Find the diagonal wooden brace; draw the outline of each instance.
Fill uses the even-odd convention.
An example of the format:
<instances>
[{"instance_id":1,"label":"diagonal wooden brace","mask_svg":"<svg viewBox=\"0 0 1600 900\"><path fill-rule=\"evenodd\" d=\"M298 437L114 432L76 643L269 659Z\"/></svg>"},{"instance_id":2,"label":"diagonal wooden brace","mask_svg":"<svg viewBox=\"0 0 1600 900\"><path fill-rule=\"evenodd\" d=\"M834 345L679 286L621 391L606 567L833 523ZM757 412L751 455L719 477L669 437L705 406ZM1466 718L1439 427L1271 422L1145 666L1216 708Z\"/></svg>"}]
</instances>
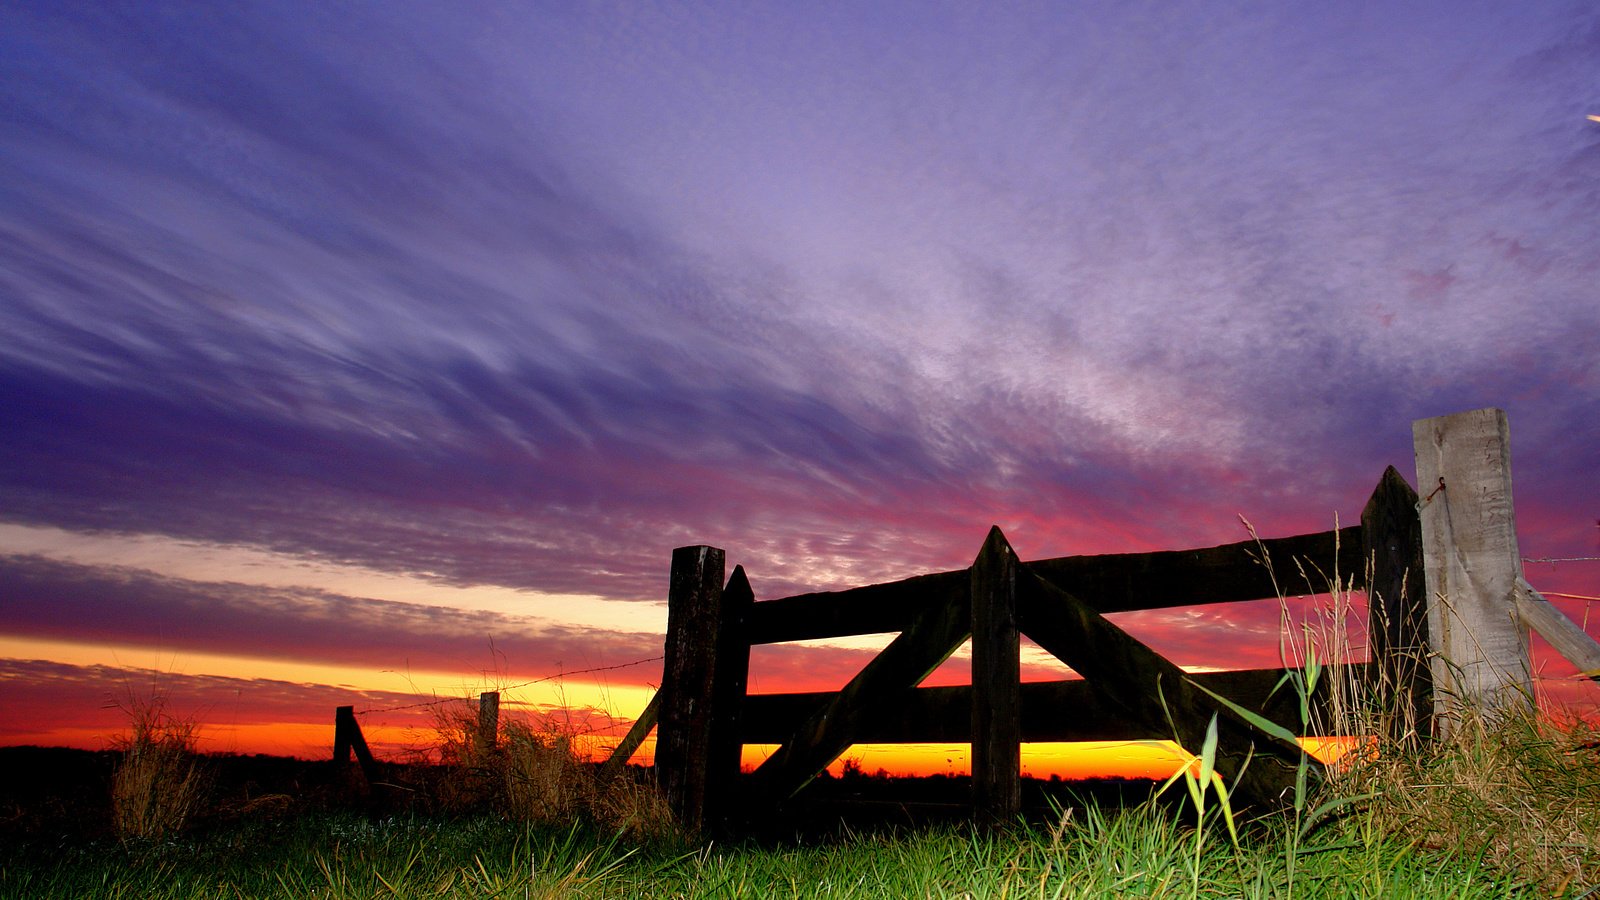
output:
<instances>
[{"instance_id":1,"label":"diagonal wooden brace","mask_svg":"<svg viewBox=\"0 0 1600 900\"><path fill-rule=\"evenodd\" d=\"M1219 740L1216 769L1244 803L1264 810L1280 808L1292 802L1297 770L1303 758L1312 772L1320 774L1322 765L1296 745L1258 730L1197 686L1187 673L1102 616L1083 601L1036 577L1023 565L1017 579L1019 618L1023 633L1079 673L1130 720L1147 729L1165 733L1191 753L1201 749L1211 717L1217 716Z\"/></svg>"},{"instance_id":2,"label":"diagonal wooden brace","mask_svg":"<svg viewBox=\"0 0 1600 900\"><path fill-rule=\"evenodd\" d=\"M1516 609L1521 620L1544 638L1567 659L1579 668L1579 676L1600 681L1600 645L1573 621L1552 604L1525 579L1519 578L1513 596Z\"/></svg>"},{"instance_id":3,"label":"diagonal wooden brace","mask_svg":"<svg viewBox=\"0 0 1600 900\"><path fill-rule=\"evenodd\" d=\"M809 717L796 731L793 738L765 761L753 774L754 795L762 800L780 802L791 798L851 745L862 724L895 708L903 697L943 663L970 636L970 600L963 585L961 589L929 606L824 706Z\"/></svg>"}]
</instances>

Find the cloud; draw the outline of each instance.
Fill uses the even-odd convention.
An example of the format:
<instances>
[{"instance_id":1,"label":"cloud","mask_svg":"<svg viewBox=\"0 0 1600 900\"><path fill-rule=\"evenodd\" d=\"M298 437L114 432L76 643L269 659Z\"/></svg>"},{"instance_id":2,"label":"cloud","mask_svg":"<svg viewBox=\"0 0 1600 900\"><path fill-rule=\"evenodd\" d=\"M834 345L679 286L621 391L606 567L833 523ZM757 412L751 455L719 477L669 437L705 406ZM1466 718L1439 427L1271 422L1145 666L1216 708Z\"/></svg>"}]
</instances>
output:
<instances>
[{"instance_id":1,"label":"cloud","mask_svg":"<svg viewBox=\"0 0 1600 900\"><path fill-rule=\"evenodd\" d=\"M478 671L492 655L513 665L520 672L554 673L587 665L612 665L660 656L661 636L576 627L556 620L346 596L309 589L274 588L248 584L186 581L139 570L81 566L34 557L0 556L0 580L8 601L3 630L17 636L310 662L387 670ZM621 683L645 683L659 676L649 665L616 673Z\"/></svg>"},{"instance_id":2,"label":"cloud","mask_svg":"<svg viewBox=\"0 0 1600 900\"><path fill-rule=\"evenodd\" d=\"M30 715L18 715L18 721L76 724L71 717L42 715L55 703L72 709L75 716L90 708L106 709L105 719L123 724L130 702L164 698L183 707L171 710L174 714L226 706L230 714L256 721L300 721L309 709L331 709L333 705L382 706L416 703L416 696L399 692L360 690L345 686L305 684L276 680L156 672L146 669L103 665L81 666L40 660L0 659L0 681L9 703L31 698L39 705L29 707Z\"/></svg>"},{"instance_id":3,"label":"cloud","mask_svg":"<svg viewBox=\"0 0 1600 900\"><path fill-rule=\"evenodd\" d=\"M217 736L262 725L325 725L326 747L332 744L333 709L338 706L375 707L413 706L419 699L409 694L272 680L163 672L108 665L79 666L41 660L0 659L0 700L9 712L0 726L0 742L99 747L113 746L117 737L129 733L131 712L140 705L159 704L161 712L178 720L196 722L209 745ZM411 709L409 719L391 712L386 719L425 729L429 722L426 710ZM308 753L311 747L293 747L293 752Z\"/></svg>"}]
</instances>

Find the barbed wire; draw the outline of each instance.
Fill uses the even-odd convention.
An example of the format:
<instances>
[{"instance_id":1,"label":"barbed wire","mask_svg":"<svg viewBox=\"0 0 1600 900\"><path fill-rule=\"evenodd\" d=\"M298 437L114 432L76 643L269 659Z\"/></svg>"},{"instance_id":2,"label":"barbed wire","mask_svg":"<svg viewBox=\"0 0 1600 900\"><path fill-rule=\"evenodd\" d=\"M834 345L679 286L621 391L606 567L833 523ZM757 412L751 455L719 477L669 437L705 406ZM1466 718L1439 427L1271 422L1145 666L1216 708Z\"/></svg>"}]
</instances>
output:
<instances>
[{"instance_id":1,"label":"barbed wire","mask_svg":"<svg viewBox=\"0 0 1600 900\"><path fill-rule=\"evenodd\" d=\"M570 671L565 671L502 687L498 691L508 691L556 680L572 676L629 668L647 663L664 660L664 656L658 655L625 663ZM411 704L388 707L362 709L353 714L360 715L411 710L455 702L471 701L477 698L471 695L461 696L437 697L431 700Z\"/></svg>"},{"instance_id":2,"label":"barbed wire","mask_svg":"<svg viewBox=\"0 0 1600 900\"><path fill-rule=\"evenodd\" d=\"M632 662L607 666L596 667L568 672L562 672L503 687L502 690L512 690L575 675L584 674L628 668L646 663L665 660L663 655L637 660Z\"/></svg>"},{"instance_id":3,"label":"barbed wire","mask_svg":"<svg viewBox=\"0 0 1600 900\"><path fill-rule=\"evenodd\" d=\"M1540 592L1545 596L1553 596L1571 599L1590 601L1600 601L1600 597L1591 596L1549 591Z\"/></svg>"}]
</instances>

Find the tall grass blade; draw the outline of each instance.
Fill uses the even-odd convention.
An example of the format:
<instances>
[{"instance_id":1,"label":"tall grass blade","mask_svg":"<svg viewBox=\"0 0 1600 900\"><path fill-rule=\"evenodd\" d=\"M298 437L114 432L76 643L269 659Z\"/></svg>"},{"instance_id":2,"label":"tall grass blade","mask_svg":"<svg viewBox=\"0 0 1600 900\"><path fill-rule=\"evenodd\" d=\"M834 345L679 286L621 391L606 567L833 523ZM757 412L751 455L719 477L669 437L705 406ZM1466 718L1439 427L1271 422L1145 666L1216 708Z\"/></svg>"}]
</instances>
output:
<instances>
[{"instance_id":1,"label":"tall grass blade","mask_svg":"<svg viewBox=\"0 0 1600 900\"><path fill-rule=\"evenodd\" d=\"M1236 703L1195 681L1191 680L1190 684L1204 692L1239 716L1252 726L1272 736L1298 745L1298 739L1295 734L1277 723Z\"/></svg>"}]
</instances>

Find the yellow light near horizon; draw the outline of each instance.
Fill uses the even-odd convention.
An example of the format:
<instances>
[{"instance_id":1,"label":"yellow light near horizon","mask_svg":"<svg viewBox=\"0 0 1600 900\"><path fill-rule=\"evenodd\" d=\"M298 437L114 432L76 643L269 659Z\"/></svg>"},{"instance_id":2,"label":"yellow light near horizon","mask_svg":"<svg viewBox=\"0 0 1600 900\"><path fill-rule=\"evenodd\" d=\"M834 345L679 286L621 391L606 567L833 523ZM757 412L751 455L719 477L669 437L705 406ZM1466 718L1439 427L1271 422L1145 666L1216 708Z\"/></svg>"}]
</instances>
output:
<instances>
[{"instance_id":1,"label":"yellow light near horizon","mask_svg":"<svg viewBox=\"0 0 1600 900\"><path fill-rule=\"evenodd\" d=\"M45 661L80 666L104 666L149 671L158 683L161 676L211 676L249 680L267 680L368 691L380 691L423 696L474 696L482 691L500 690L519 681L517 674L487 679L480 673L447 672L434 670L377 670L365 667L184 650L159 651L132 645L100 644L0 635L0 658ZM631 718L643 710L656 688L643 685L610 685L599 681L557 678L534 685L516 687L521 702L560 706L592 706Z\"/></svg>"},{"instance_id":2,"label":"yellow light near horizon","mask_svg":"<svg viewBox=\"0 0 1600 900\"><path fill-rule=\"evenodd\" d=\"M331 715L324 722L280 722L237 724L221 724L201 728L197 734L199 748L202 752L260 754L315 759L331 758L334 735L333 719ZM364 728L363 736L369 738Z\"/></svg>"},{"instance_id":3,"label":"yellow light near horizon","mask_svg":"<svg viewBox=\"0 0 1600 900\"><path fill-rule=\"evenodd\" d=\"M509 719L521 713L539 718L551 712L557 726L564 722L559 710L594 708L624 724L638 717L656 691L647 685L616 685L574 677L518 686L516 674L486 682L481 674L424 671L388 672L359 667L185 651L158 651L144 647L0 636L0 658L43 661L83 667L108 666L139 674L124 686L134 697L147 698L163 693L171 701L168 710L179 716L195 715L201 750L218 752L261 753L317 758L331 748L333 709L305 711L313 721L241 722L225 703L194 712L190 708L198 701L172 690L162 681L190 677L225 677L248 682L260 680L355 692L387 692L418 697L418 702L451 697L474 698L483 691L502 690L502 716ZM429 709L377 713L363 717L362 726L369 743L406 748L434 745L437 736L425 720ZM119 725L45 728L27 738L31 742L88 748L112 747L124 729ZM604 722L568 723L580 729L601 728Z\"/></svg>"},{"instance_id":4,"label":"yellow light near horizon","mask_svg":"<svg viewBox=\"0 0 1600 900\"><path fill-rule=\"evenodd\" d=\"M1043 779L1060 776L1063 780L1108 777L1135 778L1165 778L1181 766L1187 757L1176 745L1165 741L1126 741L1121 742L1049 743L1025 743L1022 748L1022 769L1026 776ZM837 776L847 763L853 763L869 774L882 770L894 775L970 775L970 747L966 744L856 744L847 749L828 769ZM776 749L777 745L744 745L741 763L746 770L755 769Z\"/></svg>"},{"instance_id":5,"label":"yellow light near horizon","mask_svg":"<svg viewBox=\"0 0 1600 900\"><path fill-rule=\"evenodd\" d=\"M166 650L132 645L106 644L0 635L0 658L47 661L83 667L102 666L151 672L158 682L161 675L184 676L210 675L231 678L276 680L299 684L320 684L361 690L409 692L419 676L432 684L440 673L414 672L384 672L362 667L186 650Z\"/></svg>"},{"instance_id":6,"label":"yellow light near horizon","mask_svg":"<svg viewBox=\"0 0 1600 900\"><path fill-rule=\"evenodd\" d=\"M1040 779L1055 777L1070 780L1099 778L1164 779L1195 758L1171 741L1135 740L1131 741L1023 743L1020 756L1024 776ZM857 744L850 747L827 768L833 775L839 775L847 763L853 762L870 775L882 769L892 775L970 775L970 747L966 744ZM1302 744L1315 759L1331 764L1362 743L1358 739L1345 737L1302 739ZM744 745L741 762L746 771L756 768L778 749L778 745Z\"/></svg>"}]
</instances>

